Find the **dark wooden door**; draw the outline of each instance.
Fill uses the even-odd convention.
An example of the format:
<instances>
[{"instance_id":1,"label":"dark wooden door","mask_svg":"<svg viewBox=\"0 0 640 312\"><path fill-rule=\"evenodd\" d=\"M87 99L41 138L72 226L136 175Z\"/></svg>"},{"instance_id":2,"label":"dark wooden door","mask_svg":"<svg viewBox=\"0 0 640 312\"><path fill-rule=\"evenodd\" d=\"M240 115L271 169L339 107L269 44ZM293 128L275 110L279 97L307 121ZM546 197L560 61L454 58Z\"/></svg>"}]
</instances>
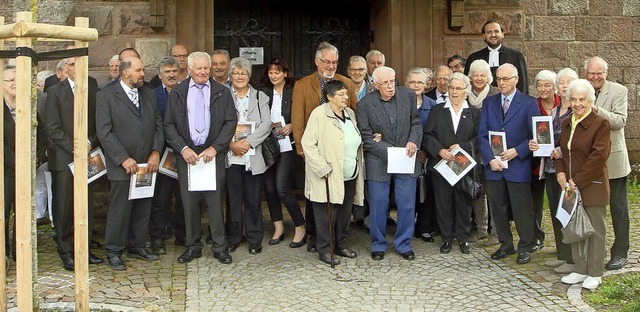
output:
<instances>
[{"instance_id":1,"label":"dark wooden door","mask_svg":"<svg viewBox=\"0 0 640 312\"><path fill-rule=\"evenodd\" d=\"M256 1L230 0L215 0L214 5L214 48L228 50L232 58L239 56L239 47L264 47L264 63L268 63L273 56L282 56L288 61L296 78L297 79L316 71L314 56L317 45L322 41L326 41L336 46L340 53L338 73L345 75L349 57L353 55L364 55L369 51L371 38L369 15L370 6L367 0L328 0L317 2L282 0ZM254 65L251 83L255 88L260 86L259 80L265 70L265 65ZM301 8L304 6L312 6L311 10Z\"/></svg>"}]
</instances>

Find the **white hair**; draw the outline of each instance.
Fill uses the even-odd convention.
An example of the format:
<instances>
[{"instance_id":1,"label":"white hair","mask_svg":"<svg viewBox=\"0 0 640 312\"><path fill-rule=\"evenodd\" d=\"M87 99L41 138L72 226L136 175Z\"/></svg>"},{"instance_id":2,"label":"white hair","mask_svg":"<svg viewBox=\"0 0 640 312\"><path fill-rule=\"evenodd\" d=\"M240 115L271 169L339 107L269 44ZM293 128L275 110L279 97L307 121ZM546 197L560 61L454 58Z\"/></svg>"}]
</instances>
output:
<instances>
[{"instance_id":1,"label":"white hair","mask_svg":"<svg viewBox=\"0 0 640 312\"><path fill-rule=\"evenodd\" d=\"M556 85L556 78L557 76L555 72L548 70L542 70L536 75L535 80L536 85L539 81L546 81L551 82L551 83L555 89Z\"/></svg>"},{"instance_id":2,"label":"white hair","mask_svg":"<svg viewBox=\"0 0 640 312\"><path fill-rule=\"evenodd\" d=\"M187 60L188 64L188 65L191 69L193 67L193 63L195 59L202 59L207 60L207 61L210 67L211 63L211 57L208 53L199 51L197 51L190 54L189 55Z\"/></svg>"},{"instance_id":3,"label":"white hair","mask_svg":"<svg viewBox=\"0 0 640 312\"><path fill-rule=\"evenodd\" d=\"M396 73L394 69L390 67L385 66L381 66L379 67L378 67L373 71L372 76L374 83L380 83L379 79L379 75L380 75L383 73L392 73L395 79L395 75Z\"/></svg>"},{"instance_id":4,"label":"white hair","mask_svg":"<svg viewBox=\"0 0 640 312\"><path fill-rule=\"evenodd\" d=\"M493 81L493 76L491 72L489 64L485 60L479 59L472 62L469 68L470 68L468 74L469 78L471 78L474 72L477 72L486 74L488 83L490 85Z\"/></svg>"},{"instance_id":5,"label":"white hair","mask_svg":"<svg viewBox=\"0 0 640 312\"><path fill-rule=\"evenodd\" d=\"M579 78L579 77L575 70L572 69L567 67L568 68L564 68L558 71L556 75L556 80L558 81L565 77L572 78L572 80L580 79Z\"/></svg>"},{"instance_id":6,"label":"white hair","mask_svg":"<svg viewBox=\"0 0 640 312\"><path fill-rule=\"evenodd\" d=\"M504 68L507 69L511 70L512 73L516 76L518 76L518 71L516 67L512 64L508 63L503 63L505 64L500 65L496 71L496 72Z\"/></svg>"},{"instance_id":7,"label":"white hair","mask_svg":"<svg viewBox=\"0 0 640 312\"><path fill-rule=\"evenodd\" d=\"M566 100L570 100L571 95L573 92L586 93L588 101L592 104L594 103L596 98L595 95L595 90L589 81L585 79L579 79L571 81L567 88L566 95Z\"/></svg>"},{"instance_id":8,"label":"white hair","mask_svg":"<svg viewBox=\"0 0 640 312\"><path fill-rule=\"evenodd\" d=\"M608 71L608 63L602 58L598 56L594 56L586 60L583 67L586 72L587 70L588 64L592 61L594 61L599 63L602 65L603 65L605 71Z\"/></svg>"}]
</instances>

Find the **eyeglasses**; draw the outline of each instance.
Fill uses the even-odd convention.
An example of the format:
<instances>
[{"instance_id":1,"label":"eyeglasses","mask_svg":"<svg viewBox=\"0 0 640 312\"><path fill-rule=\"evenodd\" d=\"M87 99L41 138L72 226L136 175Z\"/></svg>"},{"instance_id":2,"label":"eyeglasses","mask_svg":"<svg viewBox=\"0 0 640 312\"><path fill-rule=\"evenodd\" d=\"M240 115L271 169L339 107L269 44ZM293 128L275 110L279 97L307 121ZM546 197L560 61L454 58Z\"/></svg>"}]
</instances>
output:
<instances>
[{"instance_id":1,"label":"eyeglasses","mask_svg":"<svg viewBox=\"0 0 640 312\"><path fill-rule=\"evenodd\" d=\"M607 72L608 71L603 71L601 72L587 72L587 75L592 76L604 76Z\"/></svg>"},{"instance_id":2,"label":"eyeglasses","mask_svg":"<svg viewBox=\"0 0 640 312\"><path fill-rule=\"evenodd\" d=\"M248 73L244 72L242 73L232 72L231 75L237 77L247 77L249 76Z\"/></svg>"},{"instance_id":3,"label":"eyeglasses","mask_svg":"<svg viewBox=\"0 0 640 312\"><path fill-rule=\"evenodd\" d=\"M16 79L4 79L4 82L11 83L9 84L14 84L16 81Z\"/></svg>"},{"instance_id":4,"label":"eyeglasses","mask_svg":"<svg viewBox=\"0 0 640 312\"><path fill-rule=\"evenodd\" d=\"M465 90L465 88L459 87L448 86L449 91L450 90L463 91Z\"/></svg>"},{"instance_id":5,"label":"eyeglasses","mask_svg":"<svg viewBox=\"0 0 640 312\"><path fill-rule=\"evenodd\" d=\"M510 77L496 77L496 79L499 83L501 81L503 82L507 82L516 77L518 76L512 76Z\"/></svg>"},{"instance_id":6,"label":"eyeglasses","mask_svg":"<svg viewBox=\"0 0 640 312\"><path fill-rule=\"evenodd\" d=\"M389 81L380 82L376 82L379 86L388 87L396 86L395 85L395 80L387 80Z\"/></svg>"},{"instance_id":7,"label":"eyeglasses","mask_svg":"<svg viewBox=\"0 0 640 312\"><path fill-rule=\"evenodd\" d=\"M412 85L424 85L425 83L421 81L408 81L407 84Z\"/></svg>"},{"instance_id":8,"label":"eyeglasses","mask_svg":"<svg viewBox=\"0 0 640 312\"><path fill-rule=\"evenodd\" d=\"M328 65L336 66L338 65L338 61L336 60L337 61L332 61L321 59L323 58L318 58L318 60L320 60L323 64Z\"/></svg>"},{"instance_id":9,"label":"eyeglasses","mask_svg":"<svg viewBox=\"0 0 640 312\"><path fill-rule=\"evenodd\" d=\"M365 71L367 69L363 68L351 68L347 70L350 72L357 72L361 73Z\"/></svg>"}]
</instances>

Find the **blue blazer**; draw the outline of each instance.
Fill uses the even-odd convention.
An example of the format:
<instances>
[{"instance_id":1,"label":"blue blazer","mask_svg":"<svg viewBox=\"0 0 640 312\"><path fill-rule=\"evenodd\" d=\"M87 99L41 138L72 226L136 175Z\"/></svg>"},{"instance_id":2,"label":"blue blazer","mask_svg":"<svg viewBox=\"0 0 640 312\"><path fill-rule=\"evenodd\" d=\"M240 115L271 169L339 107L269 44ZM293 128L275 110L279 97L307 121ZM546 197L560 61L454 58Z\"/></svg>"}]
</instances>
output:
<instances>
[{"instance_id":1,"label":"blue blazer","mask_svg":"<svg viewBox=\"0 0 640 312\"><path fill-rule=\"evenodd\" d=\"M531 178L531 163L532 153L528 147L528 142L532 137L532 117L540 115L536 99L517 90L516 91L507 113L503 118L501 98L500 93L487 97L483 102L478 135L478 139L482 161L485 167L484 173L487 180L499 180L504 179L510 182L530 182ZM489 163L494 157L489 141L488 131L501 131L506 133L506 137L507 149L515 148L519 156L508 162L508 169L504 169L500 172L491 171Z\"/></svg>"}]
</instances>

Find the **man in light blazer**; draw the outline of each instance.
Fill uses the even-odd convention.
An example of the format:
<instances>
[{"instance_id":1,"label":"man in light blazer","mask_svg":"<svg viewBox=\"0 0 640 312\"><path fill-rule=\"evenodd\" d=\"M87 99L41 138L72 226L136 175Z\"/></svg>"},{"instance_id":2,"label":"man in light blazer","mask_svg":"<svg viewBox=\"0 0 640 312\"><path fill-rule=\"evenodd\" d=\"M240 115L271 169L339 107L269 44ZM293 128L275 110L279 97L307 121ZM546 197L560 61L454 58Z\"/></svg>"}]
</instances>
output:
<instances>
[{"instance_id":1,"label":"man in light blazer","mask_svg":"<svg viewBox=\"0 0 640 312\"><path fill-rule=\"evenodd\" d=\"M628 104L628 89L622 85L607 80L608 63L598 56L588 59L584 67L587 79L596 90L596 101L593 107L594 112L608 120L611 126L611 132L610 136L611 146L610 154L607 163L610 188L610 211L615 238L610 251L610 260L606 265L607 270L614 270L621 269L627 262L629 246L629 215L627 197L627 177L631 171L625 139L624 128L626 124Z\"/></svg>"},{"instance_id":2,"label":"man in light blazer","mask_svg":"<svg viewBox=\"0 0 640 312\"><path fill-rule=\"evenodd\" d=\"M204 52L192 52L187 61L191 77L175 87L169 96L164 119L164 126L168 143L175 153L180 189L184 210L187 250L176 259L180 263L187 263L202 256L201 226L200 213L201 202L205 200L211 235L213 256L222 264L232 264L232 257L228 254L224 225L224 214L222 208L222 196L225 190L225 156L236 128L237 120L236 112L231 92L228 88L216 82L210 76L211 56ZM188 190L188 179L187 166L195 164L201 157L205 162L216 161L216 191L192 192ZM194 114L198 88L202 88L205 100L205 114L210 117L205 119L205 128L201 131L196 130Z\"/></svg>"},{"instance_id":3,"label":"man in light blazer","mask_svg":"<svg viewBox=\"0 0 640 312\"><path fill-rule=\"evenodd\" d=\"M478 139L482 160L485 165L484 169L488 198L495 222L496 230L501 247L490 257L495 260L502 259L515 252L509 220L509 206L512 211L514 220L519 236L517 264L527 263L532 259L530 254L535 242L534 231L534 215L532 202L532 194L530 189L532 152L528 149L528 142L532 137L532 117L540 114L537 104L536 99L517 90L516 86L519 79L519 73L515 66L507 63L500 66L496 72L496 79L501 93L487 97L483 102L478 133ZM494 155L490 145L488 131L498 131L506 133L506 149L499 157ZM508 161L508 168L504 167L501 161Z\"/></svg>"},{"instance_id":4,"label":"man in light blazer","mask_svg":"<svg viewBox=\"0 0 640 312\"><path fill-rule=\"evenodd\" d=\"M415 156L414 172L410 174L387 173L388 147L398 147L405 148L407 156L413 157L422 141L423 130L416 105L416 96L415 91L395 85L395 72L391 67L382 66L374 69L373 76L375 91L366 95L359 103L356 113L358 128L360 129L365 153L365 163L370 213L371 256L374 261L382 260L388 248L388 243L386 239L386 224L391 182L393 180L398 217L396 233L394 237L395 250L406 260L414 260L415 256L411 244L414 228L416 185L417 178L421 170L421 164ZM381 140L376 135L374 141L374 134L380 134Z\"/></svg>"},{"instance_id":5,"label":"man in light blazer","mask_svg":"<svg viewBox=\"0 0 640 312\"><path fill-rule=\"evenodd\" d=\"M115 270L125 270L126 266L121 257L126 248L130 257L150 261L159 260L158 256L149 253L145 248L146 244L152 198L148 198L129 200L130 176L138 173L138 163L147 163L146 173L157 172L161 152L164 146L164 137L161 119L157 109L156 95L153 89L144 86L144 67L142 61L136 57L124 58L120 65L120 80L97 93L96 122L96 132L106 158L107 174L111 184L110 205L107 215L104 243L108 266Z\"/></svg>"},{"instance_id":6,"label":"man in light blazer","mask_svg":"<svg viewBox=\"0 0 640 312\"><path fill-rule=\"evenodd\" d=\"M74 271L74 196L73 175L68 165L73 162L74 116L75 72L75 58L69 58L64 60L63 70L67 79L51 87L48 91L44 108L44 128L47 135L49 144L47 153L49 170L52 174L53 223L57 238L58 252L65 270ZM96 136L95 115L97 87L89 82L88 86L87 127L88 136L87 141L89 152L99 144ZM89 241L91 241L93 229L93 215L95 207L94 182L88 185L88 231ZM89 252L89 264L101 264L104 261Z\"/></svg>"}]
</instances>

